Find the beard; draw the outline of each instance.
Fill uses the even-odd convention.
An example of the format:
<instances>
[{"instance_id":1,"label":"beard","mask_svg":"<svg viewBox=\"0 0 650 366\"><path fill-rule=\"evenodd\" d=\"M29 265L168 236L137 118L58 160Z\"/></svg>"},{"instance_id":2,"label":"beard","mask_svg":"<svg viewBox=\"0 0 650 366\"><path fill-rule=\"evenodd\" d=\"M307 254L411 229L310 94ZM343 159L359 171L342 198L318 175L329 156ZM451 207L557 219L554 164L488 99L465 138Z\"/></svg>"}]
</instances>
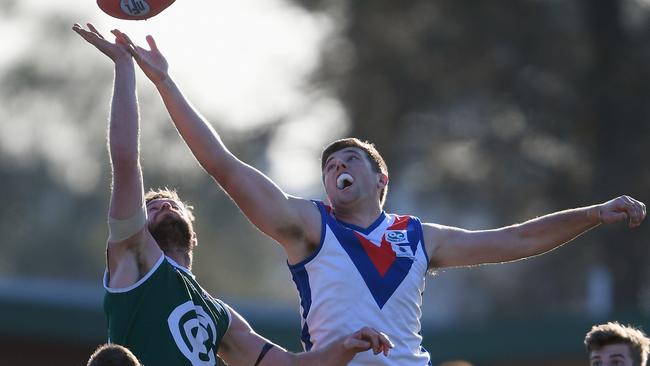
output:
<instances>
[{"instance_id":1,"label":"beard","mask_svg":"<svg viewBox=\"0 0 650 366\"><path fill-rule=\"evenodd\" d=\"M189 253L191 249L191 244L192 230L189 223L182 219L173 215L166 215L158 224L149 225L149 231L158 244L162 251L166 254L179 251L185 253Z\"/></svg>"}]
</instances>

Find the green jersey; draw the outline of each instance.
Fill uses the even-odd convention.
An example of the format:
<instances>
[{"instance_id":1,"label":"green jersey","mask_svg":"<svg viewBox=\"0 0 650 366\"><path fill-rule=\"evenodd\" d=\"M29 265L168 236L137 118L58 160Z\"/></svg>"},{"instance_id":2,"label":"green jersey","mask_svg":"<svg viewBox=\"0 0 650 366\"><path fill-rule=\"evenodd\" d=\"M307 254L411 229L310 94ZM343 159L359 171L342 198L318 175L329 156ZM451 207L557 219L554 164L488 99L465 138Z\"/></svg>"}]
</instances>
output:
<instances>
[{"instance_id":1,"label":"green jersey","mask_svg":"<svg viewBox=\"0 0 650 366\"><path fill-rule=\"evenodd\" d=\"M230 314L223 302L214 298L201 288L189 271L163 255L153 268L140 280L130 287L122 289L113 289L108 287L108 273L104 279L104 285L107 291L104 300L104 310L107 318L109 342L122 345L130 349L145 366L162 366L166 365L183 366L211 366L217 364L217 353L220 342L230 324Z\"/></svg>"}]
</instances>

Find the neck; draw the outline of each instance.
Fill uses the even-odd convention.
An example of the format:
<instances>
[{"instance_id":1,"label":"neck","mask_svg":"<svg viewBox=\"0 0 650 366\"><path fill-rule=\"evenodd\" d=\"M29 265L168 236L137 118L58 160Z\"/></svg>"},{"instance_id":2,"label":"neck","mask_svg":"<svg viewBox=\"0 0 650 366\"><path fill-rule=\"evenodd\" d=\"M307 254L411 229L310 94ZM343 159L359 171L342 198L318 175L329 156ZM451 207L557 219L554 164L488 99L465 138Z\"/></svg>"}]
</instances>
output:
<instances>
[{"instance_id":1,"label":"neck","mask_svg":"<svg viewBox=\"0 0 650 366\"><path fill-rule=\"evenodd\" d=\"M363 228L367 228L369 226L378 218L382 211L381 207L377 204L366 206L362 206L346 207L347 206L340 207L338 206L333 208L335 217L343 222Z\"/></svg>"},{"instance_id":2,"label":"neck","mask_svg":"<svg viewBox=\"0 0 650 366\"><path fill-rule=\"evenodd\" d=\"M174 260L175 262L191 271L192 259L190 253L183 252L177 251L173 251L171 252L166 252L165 255L166 255Z\"/></svg>"}]
</instances>

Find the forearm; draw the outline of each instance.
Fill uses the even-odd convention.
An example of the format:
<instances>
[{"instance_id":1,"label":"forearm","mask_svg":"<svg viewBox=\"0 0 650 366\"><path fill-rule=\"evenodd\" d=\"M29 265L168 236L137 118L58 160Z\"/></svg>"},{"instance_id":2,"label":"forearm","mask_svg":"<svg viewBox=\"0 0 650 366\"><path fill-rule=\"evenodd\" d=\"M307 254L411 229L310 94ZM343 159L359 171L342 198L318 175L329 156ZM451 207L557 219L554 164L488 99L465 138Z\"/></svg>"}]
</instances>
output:
<instances>
[{"instance_id":1,"label":"forearm","mask_svg":"<svg viewBox=\"0 0 650 366\"><path fill-rule=\"evenodd\" d=\"M516 259L541 254L557 247L571 240L585 232L599 225L601 222L599 206L590 206L557 212L533 219L506 229L512 231L515 236L512 243L513 249Z\"/></svg>"},{"instance_id":2,"label":"forearm","mask_svg":"<svg viewBox=\"0 0 650 366\"><path fill-rule=\"evenodd\" d=\"M111 160L116 168L121 168L120 164L135 164L138 160L138 129L139 131L135 74L134 65L130 59L115 63L115 70L113 92L109 121L109 139L108 141Z\"/></svg>"},{"instance_id":3,"label":"forearm","mask_svg":"<svg viewBox=\"0 0 650 366\"><path fill-rule=\"evenodd\" d=\"M342 338L330 344L324 348L314 351L300 353L291 355L291 366L310 366L314 365L325 366L340 366L347 365L357 353L354 350L346 349L343 344L345 339Z\"/></svg>"},{"instance_id":4,"label":"forearm","mask_svg":"<svg viewBox=\"0 0 650 366\"><path fill-rule=\"evenodd\" d=\"M108 145L112 170L112 186L110 217L121 219L130 216L142 203L142 178L139 163L139 121L136 91L136 85L134 65L130 58L115 63L115 76L109 123L109 132Z\"/></svg>"},{"instance_id":5,"label":"forearm","mask_svg":"<svg viewBox=\"0 0 650 366\"><path fill-rule=\"evenodd\" d=\"M214 176L227 170L227 164L233 160L234 158L222 142L218 134L210 124L199 114L182 93L169 75L165 80L155 84L158 90L176 128L191 150L195 157L204 169L210 174Z\"/></svg>"},{"instance_id":6,"label":"forearm","mask_svg":"<svg viewBox=\"0 0 650 366\"><path fill-rule=\"evenodd\" d=\"M218 183L225 190L254 225L264 232L281 242L285 242L285 238L281 236L278 232L298 221L299 217L286 194L271 180L255 168L244 163L232 154L222 142L218 134L213 128L193 107L174 82L171 77L168 76L155 84L172 119L177 129L199 163Z\"/></svg>"},{"instance_id":7,"label":"forearm","mask_svg":"<svg viewBox=\"0 0 650 366\"><path fill-rule=\"evenodd\" d=\"M462 266L506 262L542 254L558 247L602 223L609 224L628 220L630 227L638 227L646 216L645 204L628 196L622 196L600 204L557 212L533 219L523 223L497 229L472 231L428 223L423 224L426 246L431 259L429 265L434 268L439 267Z\"/></svg>"}]
</instances>

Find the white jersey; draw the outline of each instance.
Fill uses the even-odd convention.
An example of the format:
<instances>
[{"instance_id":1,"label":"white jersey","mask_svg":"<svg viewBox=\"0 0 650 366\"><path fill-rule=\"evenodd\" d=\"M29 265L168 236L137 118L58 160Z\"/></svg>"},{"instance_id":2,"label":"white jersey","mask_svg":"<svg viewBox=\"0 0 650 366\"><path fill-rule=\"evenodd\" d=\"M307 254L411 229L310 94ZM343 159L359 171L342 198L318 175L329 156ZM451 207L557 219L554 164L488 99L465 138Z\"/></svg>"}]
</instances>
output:
<instances>
[{"instance_id":1,"label":"white jersey","mask_svg":"<svg viewBox=\"0 0 650 366\"><path fill-rule=\"evenodd\" d=\"M421 345L421 307L428 261L424 246L421 223L416 217L382 213L374 223L365 229L338 221L331 213L331 208L315 201L321 214L322 220L321 242L315 253L298 264L289 266L300 297L302 330L301 339L305 350L318 349L339 338L352 333L364 326L369 326L387 334L395 346L387 357L366 352L357 354L349 365L423 366L430 364L430 355Z\"/></svg>"}]
</instances>

